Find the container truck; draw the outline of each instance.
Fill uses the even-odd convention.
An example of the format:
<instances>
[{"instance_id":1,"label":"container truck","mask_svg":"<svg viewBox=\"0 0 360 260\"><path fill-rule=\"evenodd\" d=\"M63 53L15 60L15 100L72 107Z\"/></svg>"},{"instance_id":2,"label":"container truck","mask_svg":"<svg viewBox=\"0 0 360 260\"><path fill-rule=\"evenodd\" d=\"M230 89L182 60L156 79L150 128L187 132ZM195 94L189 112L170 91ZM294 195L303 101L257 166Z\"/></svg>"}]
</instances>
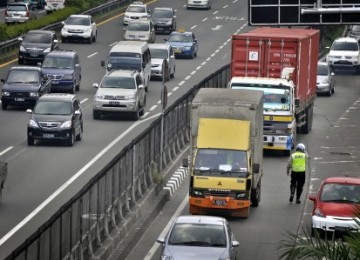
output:
<instances>
[{"instance_id":1,"label":"container truck","mask_svg":"<svg viewBox=\"0 0 360 260\"><path fill-rule=\"evenodd\" d=\"M263 149L280 150L289 155L296 142L296 133L302 133L306 134L311 131L313 118L313 108L316 95L316 82L319 44L319 31L311 29L271 28L256 28L249 32L232 36L231 69L231 80L228 87L232 89L250 89L264 91L264 108Z\"/></svg>"},{"instance_id":2,"label":"container truck","mask_svg":"<svg viewBox=\"0 0 360 260\"><path fill-rule=\"evenodd\" d=\"M258 206L260 201L261 187L261 179L263 175L262 165L263 153L262 140L263 132L262 128L263 122L263 92L250 90L233 90L225 88L205 88L199 90L192 102L191 113L191 150L190 161L187 157L183 162L183 167L189 167L190 176L189 201L191 214L222 214L247 218L250 210L250 206Z\"/></svg>"}]
</instances>

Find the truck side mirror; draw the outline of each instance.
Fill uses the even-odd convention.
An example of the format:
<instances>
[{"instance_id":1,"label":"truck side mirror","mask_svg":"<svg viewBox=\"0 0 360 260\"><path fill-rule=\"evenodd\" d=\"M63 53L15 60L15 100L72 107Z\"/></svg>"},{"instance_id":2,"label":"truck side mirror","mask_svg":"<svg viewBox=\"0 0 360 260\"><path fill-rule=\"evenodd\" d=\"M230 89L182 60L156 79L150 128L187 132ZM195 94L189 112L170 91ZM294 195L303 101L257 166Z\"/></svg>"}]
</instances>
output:
<instances>
[{"instance_id":1,"label":"truck side mirror","mask_svg":"<svg viewBox=\"0 0 360 260\"><path fill-rule=\"evenodd\" d=\"M188 158L183 158L182 162L182 166L186 168L188 168L189 164L188 162Z\"/></svg>"},{"instance_id":2,"label":"truck side mirror","mask_svg":"<svg viewBox=\"0 0 360 260\"><path fill-rule=\"evenodd\" d=\"M253 172L255 173L259 173L260 165L258 163L254 163L253 166Z\"/></svg>"}]
</instances>

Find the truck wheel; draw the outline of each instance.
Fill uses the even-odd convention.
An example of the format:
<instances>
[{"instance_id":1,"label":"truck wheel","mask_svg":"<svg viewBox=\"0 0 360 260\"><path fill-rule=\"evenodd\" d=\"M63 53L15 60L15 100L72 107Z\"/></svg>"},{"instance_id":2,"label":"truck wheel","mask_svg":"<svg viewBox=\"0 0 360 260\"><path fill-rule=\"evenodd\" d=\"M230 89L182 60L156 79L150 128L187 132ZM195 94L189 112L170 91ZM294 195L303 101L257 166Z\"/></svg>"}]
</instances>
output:
<instances>
[{"instance_id":1,"label":"truck wheel","mask_svg":"<svg viewBox=\"0 0 360 260\"><path fill-rule=\"evenodd\" d=\"M301 132L305 134L306 134L310 133L312 126L313 110L312 105L310 105L306 110L306 122L304 126L302 127Z\"/></svg>"},{"instance_id":2,"label":"truck wheel","mask_svg":"<svg viewBox=\"0 0 360 260\"><path fill-rule=\"evenodd\" d=\"M258 206L260 202L261 194L261 181L260 181L257 188L252 190L251 199L251 206L255 207L259 207Z\"/></svg>"}]
</instances>

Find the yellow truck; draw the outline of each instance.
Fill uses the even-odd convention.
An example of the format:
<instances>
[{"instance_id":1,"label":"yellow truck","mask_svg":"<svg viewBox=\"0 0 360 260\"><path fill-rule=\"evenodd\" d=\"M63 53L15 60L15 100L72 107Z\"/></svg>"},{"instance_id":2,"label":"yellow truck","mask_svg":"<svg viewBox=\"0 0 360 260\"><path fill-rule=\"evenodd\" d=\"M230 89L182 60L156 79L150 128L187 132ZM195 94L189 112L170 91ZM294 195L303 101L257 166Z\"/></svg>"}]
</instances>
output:
<instances>
[{"instance_id":1,"label":"yellow truck","mask_svg":"<svg viewBox=\"0 0 360 260\"><path fill-rule=\"evenodd\" d=\"M199 90L192 102L191 121L191 151L190 160L184 158L183 166L189 168L191 174L189 192L190 214L220 214L248 218L250 206L258 206L260 202L263 152L263 91L205 88Z\"/></svg>"}]
</instances>

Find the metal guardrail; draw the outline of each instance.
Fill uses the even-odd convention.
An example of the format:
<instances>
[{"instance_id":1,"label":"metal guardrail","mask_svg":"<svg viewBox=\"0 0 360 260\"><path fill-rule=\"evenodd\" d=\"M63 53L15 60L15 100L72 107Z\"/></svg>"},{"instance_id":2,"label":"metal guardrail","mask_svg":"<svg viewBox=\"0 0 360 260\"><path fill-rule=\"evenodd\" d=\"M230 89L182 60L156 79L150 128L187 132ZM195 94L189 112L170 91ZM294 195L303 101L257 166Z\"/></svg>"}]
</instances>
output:
<instances>
[{"instance_id":1,"label":"metal guardrail","mask_svg":"<svg viewBox=\"0 0 360 260\"><path fill-rule=\"evenodd\" d=\"M93 257L95 252L110 236L111 231L120 227L124 219L149 191L156 183L158 175L165 179L161 170L169 166L189 143L190 137L190 116L192 100L199 88L225 88L230 78L230 63L201 81L163 112L163 116L156 119L137 137L125 147L78 192L64 205L29 237L23 239L23 243L15 247L9 243L3 243L0 248L0 259L12 260L27 259L87 259ZM14 235L21 237L21 230ZM163 142L163 148L159 147ZM164 128L161 132L162 124Z\"/></svg>"},{"instance_id":2,"label":"metal guardrail","mask_svg":"<svg viewBox=\"0 0 360 260\"><path fill-rule=\"evenodd\" d=\"M88 10L81 14L89 14L95 17L102 17L106 14L111 13L117 9L121 10L122 7L124 11L128 4L132 2L131 0L114 0L109 2ZM6 41L0 43L0 55L1 59L0 62L8 61L17 57L17 53L13 52L19 49L20 43L17 38ZM62 27L61 21L44 27L41 29L48 30L54 30L59 34ZM147 2L146 0L142 2Z\"/></svg>"}]
</instances>

